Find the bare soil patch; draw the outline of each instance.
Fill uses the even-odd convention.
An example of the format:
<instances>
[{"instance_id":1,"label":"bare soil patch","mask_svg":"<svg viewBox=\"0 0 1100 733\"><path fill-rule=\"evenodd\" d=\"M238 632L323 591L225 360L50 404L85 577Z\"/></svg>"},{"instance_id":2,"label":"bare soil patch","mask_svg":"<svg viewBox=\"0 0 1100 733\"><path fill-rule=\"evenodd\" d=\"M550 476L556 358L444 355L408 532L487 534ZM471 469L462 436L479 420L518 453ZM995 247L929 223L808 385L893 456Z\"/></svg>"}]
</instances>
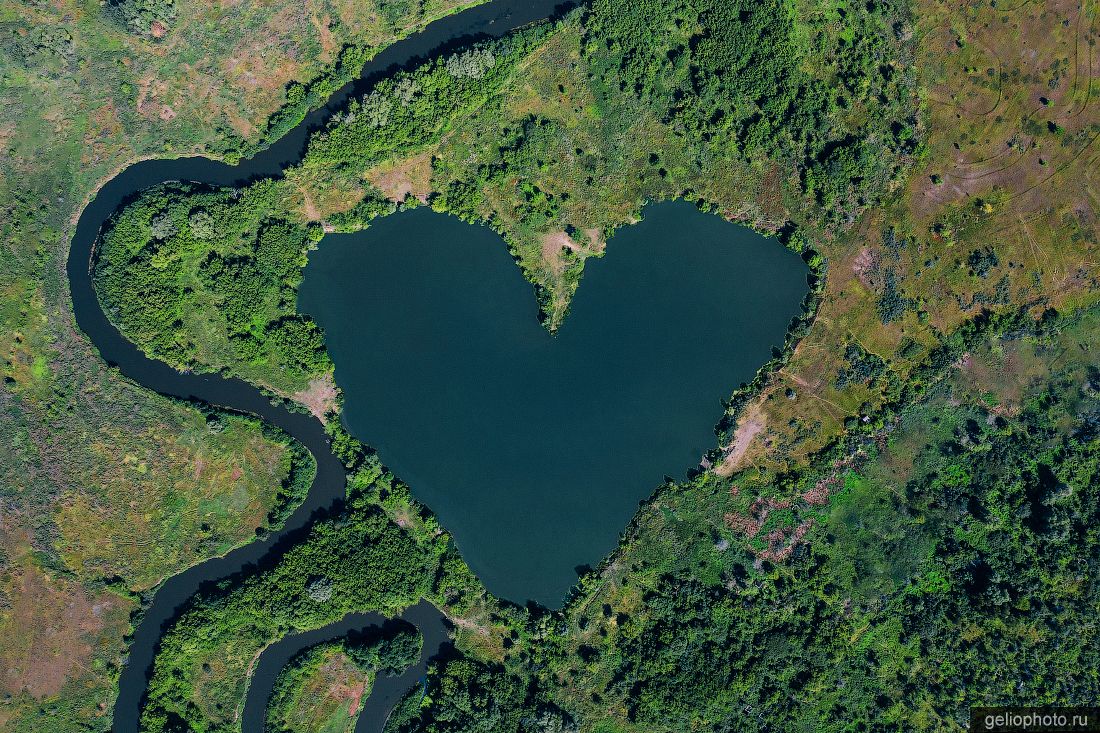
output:
<instances>
[{"instance_id":1,"label":"bare soil patch","mask_svg":"<svg viewBox=\"0 0 1100 733\"><path fill-rule=\"evenodd\" d=\"M425 204L431 192L430 180L431 172L431 151L422 153L390 164L378 166L365 174L366 179L388 198L394 201L401 202L410 194Z\"/></svg>"},{"instance_id":2,"label":"bare soil patch","mask_svg":"<svg viewBox=\"0 0 1100 733\"><path fill-rule=\"evenodd\" d=\"M869 247L863 247L853 262L852 271L867 288L876 288L882 283L879 275L881 271L881 258L877 252Z\"/></svg>"},{"instance_id":3,"label":"bare soil patch","mask_svg":"<svg viewBox=\"0 0 1100 733\"><path fill-rule=\"evenodd\" d=\"M603 244L599 239L599 229L590 229L585 231L586 236L593 245L591 249L579 243L564 231L557 231L544 234L540 239L542 261L555 272L559 274L564 271L566 265L562 257L563 250L569 250L584 256L598 250L597 245L602 249Z\"/></svg>"}]
</instances>

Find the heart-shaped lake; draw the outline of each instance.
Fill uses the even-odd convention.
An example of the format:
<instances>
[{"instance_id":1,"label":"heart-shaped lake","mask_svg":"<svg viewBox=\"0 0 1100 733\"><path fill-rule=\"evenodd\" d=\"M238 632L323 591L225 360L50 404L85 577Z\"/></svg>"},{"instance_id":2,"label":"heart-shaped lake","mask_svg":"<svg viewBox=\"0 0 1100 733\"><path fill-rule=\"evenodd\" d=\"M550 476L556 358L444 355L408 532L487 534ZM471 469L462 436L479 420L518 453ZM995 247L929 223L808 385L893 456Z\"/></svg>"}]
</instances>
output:
<instances>
[{"instance_id":1,"label":"heart-shaped lake","mask_svg":"<svg viewBox=\"0 0 1100 733\"><path fill-rule=\"evenodd\" d=\"M321 323L345 399L344 421L353 434L378 450L381 458L441 520L453 534L466 560L494 594L522 603L529 598L556 608L576 579L575 567L596 563L611 550L639 504L669 475L682 476L716 445L714 427L723 414L722 400L769 358L772 345L779 345L806 292L807 268L797 255L748 229L701 212L683 201L648 206L643 222L617 232L602 259L590 259L566 320L554 337L539 324L533 291L496 233L423 208L391 216L354 235L331 235L311 254L299 296L299 309Z\"/></svg>"}]
</instances>

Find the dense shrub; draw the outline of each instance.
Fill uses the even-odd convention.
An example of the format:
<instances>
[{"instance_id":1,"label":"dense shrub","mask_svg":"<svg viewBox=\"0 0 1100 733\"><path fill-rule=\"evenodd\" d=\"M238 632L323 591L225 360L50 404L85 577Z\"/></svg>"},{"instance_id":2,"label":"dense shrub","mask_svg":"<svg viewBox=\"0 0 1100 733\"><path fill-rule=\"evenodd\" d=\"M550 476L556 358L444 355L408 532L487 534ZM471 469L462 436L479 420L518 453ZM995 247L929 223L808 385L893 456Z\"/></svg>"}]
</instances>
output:
<instances>
[{"instance_id":1,"label":"dense shrub","mask_svg":"<svg viewBox=\"0 0 1100 733\"><path fill-rule=\"evenodd\" d=\"M184 184L170 184L146 192L111 221L100 240L95 267L95 284L108 316L147 352L180 368L221 368L288 391L302 390L310 379L331 369L320 329L311 321L292 313L311 237L309 228L278 212L270 182L262 182L239 193ZM201 345L195 343L198 331L204 334Z\"/></svg>"},{"instance_id":2,"label":"dense shrub","mask_svg":"<svg viewBox=\"0 0 1100 733\"><path fill-rule=\"evenodd\" d=\"M128 29L136 34L158 38L165 34L176 16L177 12L175 0L112 0L107 6L117 19Z\"/></svg>"}]
</instances>

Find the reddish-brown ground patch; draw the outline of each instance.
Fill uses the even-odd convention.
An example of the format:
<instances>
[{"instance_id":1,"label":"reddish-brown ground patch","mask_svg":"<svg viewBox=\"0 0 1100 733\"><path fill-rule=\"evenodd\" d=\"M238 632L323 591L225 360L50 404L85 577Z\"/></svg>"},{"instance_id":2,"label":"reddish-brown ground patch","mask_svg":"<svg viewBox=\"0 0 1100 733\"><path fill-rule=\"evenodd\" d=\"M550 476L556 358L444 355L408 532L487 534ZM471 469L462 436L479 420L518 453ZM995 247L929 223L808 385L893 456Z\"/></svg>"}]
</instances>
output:
<instances>
[{"instance_id":1,"label":"reddish-brown ground patch","mask_svg":"<svg viewBox=\"0 0 1100 733\"><path fill-rule=\"evenodd\" d=\"M877 286L881 279L879 276L881 272L881 258L877 252L869 247L862 247L852 265L852 271L866 287L872 288Z\"/></svg>"},{"instance_id":2,"label":"reddish-brown ground patch","mask_svg":"<svg viewBox=\"0 0 1100 733\"><path fill-rule=\"evenodd\" d=\"M772 562L781 562L787 559L796 547L814 525L814 518L809 518L792 529L781 528L768 533L766 539L767 547L756 554L760 559Z\"/></svg>"},{"instance_id":3,"label":"reddish-brown ground patch","mask_svg":"<svg viewBox=\"0 0 1100 733\"><path fill-rule=\"evenodd\" d=\"M327 415L335 411L337 404L337 388L331 374L327 374L311 380L308 388L293 395L293 399L308 408L313 415L324 423Z\"/></svg>"},{"instance_id":4,"label":"reddish-brown ground patch","mask_svg":"<svg viewBox=\"0 0 1100 733\"><path fill-rule=\"evenodd\" d=\"M118 600L108 595L92 599L79 585L64 579L50 577L32 564L17 569L10 587L12 605L7 617L0 620L0 637L5 641L0 647L0 684L6 692L15 695L25 692L36 699L57 695L68 679L83 672L90 660L94 649L87 638L98 634L104 627L103 614L113 609Z\"/></svg>"},{"instance_id":5,"label":"reddish-brown ground patch","mask_svg":"<svg viewBox=\"0 0 1100 733\"><path fill-rule=\"evenodd\" d=\"M591 248L580 244L564 231L557 231L544 234L541 238L541 254L543 262L553 271L560 274L566 266L562 256L563 251L570 250L583 257L596 251L596 246L603 248L598 229L585 230L586 236L593 245Z\"/></svg>"},{"instance_id":6,"label":"reddish-brown ground patch","mask_svg":"<svg viewBox=\"0 0 1100 733\"><path fill-rule=\"evenodd\" d=\"M607 244L603 239L601 228L595 227L583 229L584 234L588 238L590 250L594 252L602 252Z\"/></svg>"},{"instance_id":7,"label":"reddish-brown ground patch","mask_svg":"<svg viewBox=\"0 0 1100 733\"><path fill-rule=\"evenodd\" d=\"M353 719L361 707L362 698L365 694L368 678L357 674L347 658L342 654L336 654L320 668L319 673L320 679L330 681L327 692L329 697L338 701L349 700L348 716ZM353 679L351 683L347 681Z\"/></svg>"},{"instance_id":8,"label":"reddish-brown ground patch","mask_svg":"<svg viewBox=\"0 0 1100 733\"><path fill-rule=\"evenodd\" d=\"M727 525L730 529L741 533L751 539L756 536L772 511L789 508L791 504L790 500L779 501L769 498L757 497L748 510L747 514L727 513L724 518ZM739 488L735 486L731 490L731 494L736 496Z\"/></svg>"},{"instance_id":9,"label":"reddish-brown ground patch","mask_svg":"<svg viewBox=\"0 0 1100 733\"><path fill-rule=\"evenodd\" d=\"M784 178L782 169L774 164L768 167L760 182L760 189L757 197L757 201L764 216L773 221L782 221L787 215L783 200L783 188Z\"/></svg>"}]
</instances>

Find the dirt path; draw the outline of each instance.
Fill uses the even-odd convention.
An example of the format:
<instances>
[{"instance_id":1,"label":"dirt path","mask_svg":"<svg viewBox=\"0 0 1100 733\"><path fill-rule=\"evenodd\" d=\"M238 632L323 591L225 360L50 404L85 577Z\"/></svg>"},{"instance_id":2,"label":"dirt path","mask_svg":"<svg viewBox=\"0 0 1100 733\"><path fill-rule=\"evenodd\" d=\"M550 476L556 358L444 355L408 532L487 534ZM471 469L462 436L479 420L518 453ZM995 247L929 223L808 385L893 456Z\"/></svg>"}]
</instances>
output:
<instances>
[{"instance_id":1,"label":"dirt path","mask_svg":"<svg viewBox=\"0 0 1100 733\"><path fill-rule=\"evenodd\" d=\"M752 442L766 427L766 416L757 403L752 403L745 411L739 420L733 439L725 449L725 453L722 463L714 472L721 476L730 476L739 468Z\"/></svg>"}]
</instances>

